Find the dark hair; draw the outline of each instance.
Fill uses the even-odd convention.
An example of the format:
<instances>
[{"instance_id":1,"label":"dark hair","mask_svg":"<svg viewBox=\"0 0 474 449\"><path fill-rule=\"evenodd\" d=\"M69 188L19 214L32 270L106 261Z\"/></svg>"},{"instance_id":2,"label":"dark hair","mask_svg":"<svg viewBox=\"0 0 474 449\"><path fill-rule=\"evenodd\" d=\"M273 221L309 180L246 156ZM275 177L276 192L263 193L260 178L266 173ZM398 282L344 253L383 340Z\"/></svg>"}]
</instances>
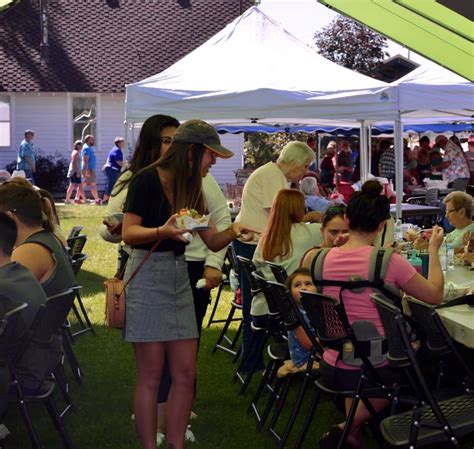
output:
<instances>
[{"instance_id":1,"label":"dark hair","mask_svg":"<svg viewBox=\"0 0 474 449\"><path fill-rule=\"evenodd\" d=\"M342 204L336 204L338 205L333 205L327 208L323 215L321 223L322 223L322 228L325 228L330 221L334 218L338 216L342 218L343 220L345 213L346 215L346 206Z\"/></svg>"},{"instance_id":2,"label":"dark hair","mask_svg":"<svg viewBox=\"0 0 474 449\"><path fill-rule=\"evenodd\" d=\"M179 211L183 208L191 208L196 210L202 214L207 213L206 203L202 191L202 183L201 162L206 149L204 145L196 143L177 142L173 142L165 155L152 164L166 171L170 174L173 181L173 201L171 213L175 213ZM191 154L191 160L188 159Z\"/></svg>"},{"instance_id":3,"label":"dark hair","mask_svg":"<svg viewBox=\"0 0 474 449\"><path fill-rule=\"evenodd\" d=\"M384 151L390 148L391 144L390 140L384 139L379 142L379 149L383 151Z\"/></svg>"},{"instance_id":4,"label":"dark hair","mask_svg":"<svg viewBox=\"0 0 474 449\"><path fill-rule=\"evenodd\" d=\"M375 180L368 180L362 186L361 191L354 193L350 198L346 210L346 215L349 221L349 229L353 231L372 232L376 231L381 222L390 218L390 207L388 197L381 195L383 188L379 181Z\"/></svg>"},{"instance_id":5,"label":"dark hair","mask_svg":"<svg viewBox=\"0 0 474 449\"><path fill-rule=\"evenodd\" d=\"M146 119L141 129L134 152L131 159L129 167L126 171L130 171L133 175L143 168L155 162L160 158L161 144L161 132L164 127L178 127L180 124L176 118L166 115L157 114ZM130 179L120 179L117 184L118 190L112 196L118 194L130 181Z\"/></svg>"},{"instance_id":6,"label":"dark hair","mask_svg":"<svg viewBox=\"0 0 474 449\"><path fill-rule=\"evenodd\" d=\"M430 142L430 140L428 136L424 136L419 139L419 144L423 144L421 143L426 142L429 144Z\"/></svg>"},{"instance_id":7,"label":"dark hair","mask_svg":"<svg viewBox=\"0 0 474 449\"><path fill-rule=\"evenodd\" d=\"M11 218L4 212L0 212L0 251L7 256L11 256L17 237L18 233L17 228L15 221Z\"/></svg>"},{"instance_id":8,"label":"dark hair","mask_svg":"<svg viewBox=\"0 0 474 449\"><path fill-rule=\"evenodd\" d=\"M29 227L38 226L42 226L43 219L42 208L42 203L40 195L33 189L13 182L7 182L0 185L0 211L10 211L14 213L22 223Z\"/></svg>"},{"instance_id":9,"label":"dark hair","mask_svg":"<svg viewBox=\"0 0 474 449\"><path fill-rule=\"evenodd\" d=\"M292 274L288 276L286 283L288 289L291 289L291 286L294 279L296 277L299 275L303 275L307 276L312 277L311 272L308 268L298 267Z\"/></svg>"}]
</instances>

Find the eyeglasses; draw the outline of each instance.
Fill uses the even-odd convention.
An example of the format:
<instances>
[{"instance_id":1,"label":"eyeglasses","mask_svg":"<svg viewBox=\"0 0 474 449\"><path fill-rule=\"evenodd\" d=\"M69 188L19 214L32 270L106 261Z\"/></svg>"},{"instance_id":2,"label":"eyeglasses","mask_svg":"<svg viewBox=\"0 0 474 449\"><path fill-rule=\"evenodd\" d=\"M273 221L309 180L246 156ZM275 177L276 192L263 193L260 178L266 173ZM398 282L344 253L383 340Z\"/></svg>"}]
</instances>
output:
<instances>
[{"instance_id":1,"label":"eyeglasses","mask_svg":"<svg viewBox=\"0 0 474 449\"><path fill-rule=\"evenodd\" d=\"M459 208L455 209L448 210L447 208L446 213L449 214L455 212L459 210Z\"/></svg>"},{"instance_id":2,"label":"eyeglasses","mask_svg":"<svg viewBox=\"0 0 474 449\"><path fill-rule=\"evenodd\" d=\"M160 137L160 139L161 143L166 144L171 144L173 140L173 138L168 136L163 136L165 137Z\"/></svg>"}]
</instances>

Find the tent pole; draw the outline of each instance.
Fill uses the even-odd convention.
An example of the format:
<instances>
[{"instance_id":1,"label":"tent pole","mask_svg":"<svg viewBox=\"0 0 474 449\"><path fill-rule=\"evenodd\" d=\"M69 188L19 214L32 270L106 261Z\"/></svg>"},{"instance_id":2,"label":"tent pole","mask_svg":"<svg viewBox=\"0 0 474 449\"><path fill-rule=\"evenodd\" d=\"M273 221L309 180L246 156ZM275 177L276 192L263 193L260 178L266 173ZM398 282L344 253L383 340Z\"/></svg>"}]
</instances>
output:
<instances>
[{"instance_id":1,"label":"tent pole","mask_svg":"<svg viewBox=\"0 0 474 449\"><path fill-rule=\"evenodd\" d=\"M367 126L365 120L361 120L360 133L360 143L359 154L360 158L359 160L360 174L360 178L363 184L368 178L367 161L367 150L368 152L367 143Z\"/></svg>"},{"instance_id":2,"label":"tent pole","mask_svg":"<svg viewBox=\"0 0 474 449\"><path fill-rule=\"evenodd\" d=\"M403 137L401 117L400 112L398 112L398 117L395 121L394 136L395 166L396 196L396 218L397 220L402 218L402 212L401 208L403 197Z\"/></svg>"},{"instance_id":3,"label":"tent pole","mask_svg":"<svg viewBox=\"0 0 474 449\"><path fill-rule=\"evenodd\" d=\"M372 171L371 163L372 157L372 150L371 146L372 142L372 127L370 124L367 128L367 146L368 150L367 155L367 165L368 171L367 169L368 174L373 174Z\"/></svg>"}]
</instances>

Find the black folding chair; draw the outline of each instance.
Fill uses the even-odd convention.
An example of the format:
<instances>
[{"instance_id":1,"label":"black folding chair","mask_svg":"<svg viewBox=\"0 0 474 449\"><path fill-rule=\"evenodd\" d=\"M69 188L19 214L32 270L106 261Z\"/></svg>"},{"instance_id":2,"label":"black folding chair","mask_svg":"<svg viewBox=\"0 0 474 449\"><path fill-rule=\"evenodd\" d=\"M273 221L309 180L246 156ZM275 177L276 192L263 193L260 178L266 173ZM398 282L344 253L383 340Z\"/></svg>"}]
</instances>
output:
<instances>
[{"instance_id":1,"label":"black folding chair","mask_svg":"<svg viewBox=\"0 0 474 449\"><path fill-rule=\"evenodd\" d=\"M84 334L84 333L91 332L95 335L96 334L92 324L82 300L80 292L82 288L80 285L76 285L74 289L75 293L75 300L72 305L72 310L80 327L80 329L74 332L70 329L70 335L73 341L77 337ZM77 281L80 270L84 262L88 258L87 254L75 253L71 258L72 267ZM77 301L77 307L75 303L76 303Z\"/></svg>"},{"instance_id":2,"label":"black folding chair","mask_svg":"<svg viewBox=\"0 0 474 449\"><path fill-rule=\"evenodd\" d=\"M371 340L365 341L359 341L354 330L350 324L342 302L338 302L332 296L309 292L301 292L301 302L314 329L321 345L341 352L345 344L351 344L354 348L354 352L361 361L360 372L360 379L355 389L351 390L340 390L330 387L320 378L315 380L315 384L318 389L335 397L352 398L351 406L346 418L346 422L337 448L343 448L345 444L351 428L359 402L362 401L373 418L378 417L369 400L371 398L385 398L398 404L400 386L396 384L386 384L370 361L371 345ZM306 419L305 426L312 422L320 397L316 395L311 405ZM369 425L379 445L384 444L380 432L371 419Z\"/></svg>"},{"instance_id":3,"label":"black folding chair","mask_svg":"<svg viewBox=\"0 0 474 449\"><path fill-rule=\"evenodd\" d=\"M71 239L75 237L79 236L83 228L84 227L79 225L77 226L72 227L67 238L67 240Z\"/></svg>"},{"instance_id":4,"label":"black folding chair","mask_svg":"<svg viewBox=\"0 0 474 449\"><path fill-rule=\"evenodd\" d=\"M472 411L474 407L474 394L470 391L462 395L439 401L430 390L423 375L418 359L409 337L409 327L406 319L399 308L395 307L392 303L379 294L371 295L376 304L383 323L389 346L389 361L392 344L404 346L405 363L409 365L414 377L421 399L417 405L410 411L393 415L383 420L380 426L383 437L387 443L395 447L407 447L414 448L431 444L442 443L444 447L460 448L460 438L474 432L474 415Z\"/></svg>"},{"instance_id":5,"label":"black folding chair","mask_svg":"<svg viewBox=\"0 0 474 449\"><path fill-rule=\"evenodd\" d=\"M223 275L225 275L225 279L222 280L219 286L212 310L206 327L210 327L211 324L220 323L225 323L227 319L214 319L215 314L217 310L218 306L224 287L230 285L230 274L232 269L236 274L237 272L231 246L230 245L227 249L222 270ZM233 321L240 321L240 318L234 318Z\"/></svg>"},{"instance_id":6,"label":"black folding chair","mask_svg":"<svg viewBox=\"0 0 474 449\"><path fill-rule=\"evenodd\" d=\"M319 377L319 372L314 370L315 362L319 361L323 353L323 349L316 337L313 330L306 321L299 307L295 302L287 286L283 284L271 281L268 281L270 292L283 319L287 331L292 330L300 326L303 328L312 344L305 370L299 373L291 374L280 380L283 385L281 396L277 399L275 409L269 424L268 430L278 443L278 448L284 448L296 421L307 393L307 389L315 379ZM302 376L303 378L288 420L282 433L278 434L276 430L276 423L284 407L289 390L293 380L297 376ZM305 422L299 434L294 447L297 448L301 447L305 438L309 426L309 422ZM317 390L316 395L319 399L319 390ZM279 390L278 386L275 386L274 391ZM276 399L277 394L273 393Z\"/></svg>"},{"instance_id":7,"label":"black folding chair","mask_svg":"<svg viewBox=\"0 0 474 449\"><path fill-rule=\"evenodd\" d=\"M87 236L85 235L79 235L67 239L67 250L69 254L72 258L75 254L82 253L87 240Z\"/></svg>"},{"instance_id":8,"label":"black folding chair","mask_svg":"<svg viewBox=\"0 0 474 449\"><path fill-rule=\"evenodd\" d=\"M227 318L224 320L215 320L213 319L217 306L220 295L222 284L221 284L211 315L210 319L208 323L208 328L212 323L221 322L225 323L213 349L214 354L218 349L234 356L234 361L238 358L240 351L236 349L237 343L241 333L243 324L242 317L235 317L235 313L238 311L242 311L242 304L237 302L235 297L231 302L231 306ZM239 325L236 332L233 337L229 337L227 334L231 324L238 321ZM231 266L235 267L235 265L231 248L229 247L226 254L226 258Z\"/></svg>"},{"instance_id":9,"label":"black folding chair","mask_svg":"<svg viewBox=\"0 0 474 449\"><path fill-rule=\"evenodd\" d=\"M30 337L26 339L16 347L14 357L6 360L11 379L12 393L14 394L33 447L37 449L42 449L43 446L35 429L27 404L39 402L44 404L62 440L64 447L68 449L73 449L74 445L66 429L61 415L57 408L53 395L56 384L54 377L49 377L50 373L46 373L44 380L37 392L33 393L25 390L15 368L15 362L21 359L27 349L32 345L48 347L52 343L54 336L59 334L63 323L71 307L73 299L73 291L69 290L58 295L48 298L47 302L41 306L29 333Z\"/></svg>"}]
</instances>

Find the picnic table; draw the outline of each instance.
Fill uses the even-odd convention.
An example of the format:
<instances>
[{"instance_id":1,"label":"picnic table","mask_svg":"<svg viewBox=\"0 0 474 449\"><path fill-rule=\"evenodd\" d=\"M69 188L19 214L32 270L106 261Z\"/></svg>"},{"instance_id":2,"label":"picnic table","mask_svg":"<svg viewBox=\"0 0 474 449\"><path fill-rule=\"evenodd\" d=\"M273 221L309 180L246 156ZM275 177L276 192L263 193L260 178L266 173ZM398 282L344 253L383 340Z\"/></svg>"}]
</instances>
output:
<instances>
[{"instance_id":1,"label":"picnic table","mask_svg":"<svg viewBox=\"0 0 474 449\"><path fill-rule=\"evenodd\" d=\"M469 348L474 349L474 307L465 304L437 309L438 313L452 338L457 342ZM445 278L446 282L450 281L461 287L469 287L474 288L474 272L469 270L468 267L457 266L453 269L447 270Z\"/></svg>"},{"instance_id":2,"label":"picnic table","mask_svg":"<svg viewBox=\"0 0 474 449\"><path fill-rule=\"evenodd\" d=\"M440 207L420 205L416 204L402 203L401 208L402 206L402 218L410 217L431 216L438 215L440 212ZM396 205L392 204L390 207L390 211L391 215L396 216Z\"/></svg>"}]
</instances>

